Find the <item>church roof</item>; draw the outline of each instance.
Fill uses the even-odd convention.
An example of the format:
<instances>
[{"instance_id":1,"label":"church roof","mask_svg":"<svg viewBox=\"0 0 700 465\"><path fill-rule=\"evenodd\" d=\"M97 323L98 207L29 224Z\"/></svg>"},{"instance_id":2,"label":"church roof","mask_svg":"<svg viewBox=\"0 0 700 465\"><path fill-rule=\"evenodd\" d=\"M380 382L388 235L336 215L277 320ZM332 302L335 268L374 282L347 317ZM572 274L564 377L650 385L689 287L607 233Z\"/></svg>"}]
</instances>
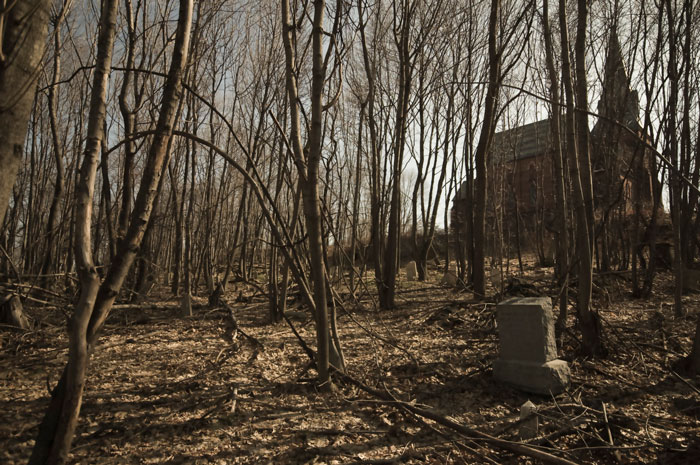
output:
<instances>
[{"instance_id":1,"label":"church roof","mask_svg":"<svg viewBox=\"0 0 700 465\"><path fill-rule=\"evenodd\" d=\"M546 153L551 147L551 139L550 118L496 133L493 138L490 151L490 164L497 164L520 159L531 158Z\"/></svg>"}]
</instances>

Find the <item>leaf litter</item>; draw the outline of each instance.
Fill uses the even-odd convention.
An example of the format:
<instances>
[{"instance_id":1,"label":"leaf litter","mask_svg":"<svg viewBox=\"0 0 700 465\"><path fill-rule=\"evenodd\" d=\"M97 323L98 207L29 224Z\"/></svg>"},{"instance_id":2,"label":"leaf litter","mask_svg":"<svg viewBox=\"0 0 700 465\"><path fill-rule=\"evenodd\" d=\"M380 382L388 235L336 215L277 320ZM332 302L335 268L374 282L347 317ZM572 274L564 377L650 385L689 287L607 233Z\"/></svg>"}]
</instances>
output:
<instances>
[{"instance_id":1,"label":"leaf litter","mask_svg":"<svg viewBox=\"0 0 700 465\"><path fill-rule=\"evenodd\" d=\"M200 305L192 318L179 318L176 302L157 295L150 298L159 305L113 310L91 361L82 412L70 459L70 463L273 464L425 463L446 464L496 463L515 464L540 463L534 458L509 452L480 437L464 434L404 408L411 405L428 409L459 424L515 444L524 444L576 463L604 464L611 463L700 463L700 380L677 373L672 364L691 348L700 297L697 293L684 296L688 317L673 317L670 275L660 275L654 297L644 301L631 299L617 279L597 285L596 306L603 320L609 357L597 360L578 357L575 321L571 315L561 357L571 362L572 386L557 397L527 395L493 380L491 365L499 353L493 303L474 302L472 294L425 283L401 282L396 311L377 311L370 300L348 303L339 312L339 329L350 377L397 400L389 402L337 377L332 392L319 391L309 360L286 324L267 324L267 302L260 296L235 303L240 288L230 291L226 299L231 305L240 328L262 343L262 348L239 336L232 342L226 338L226 311ZM36 322L33 332L0 332L0 463L25 463L29 457L38 426L48 402L48 386L55 384L66 361L67 343L64 314L40 308L27 309ZM536 404L539 427L535 438L520 440L519 408L530 398ZM295 306L293 324L311 348L315 341L312 317ZM543 286L539 270L536 283L549 296L557 291Z\"/></svg>"}]
</instances>

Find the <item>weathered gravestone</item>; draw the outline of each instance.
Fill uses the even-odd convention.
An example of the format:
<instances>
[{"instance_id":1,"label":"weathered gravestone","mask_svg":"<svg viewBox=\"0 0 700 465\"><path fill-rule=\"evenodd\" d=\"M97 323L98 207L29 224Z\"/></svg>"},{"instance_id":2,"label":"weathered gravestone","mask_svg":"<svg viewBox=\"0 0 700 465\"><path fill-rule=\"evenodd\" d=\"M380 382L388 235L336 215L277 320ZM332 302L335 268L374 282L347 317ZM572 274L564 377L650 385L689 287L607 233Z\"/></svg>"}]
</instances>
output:
<instances>
[{"instance_id":1,"label":"weathered gravestone","mask_svg":"<svg viewBox=\"0 0 700 465\"><path fill-rule=\"evenodd\" d=\"M520 421L519 434L521 439L530 439L537 436L539 423L537 413L537 406L531 401L529 400L523 404L520 409Z\"/></svg>"},{"instance_id":2,"label":"weathered gravestone","mask_svg":"<svg viewBox=\"0 0 700 465\"><path fill-rule=\"evenodd\" d=\"M441 284L444 285L451 287L455 287L457 285L458 281L457 275L456 275L454 271L450 270L448 270L444 275L441 280Z\"/></svg>"},{"instance_id":3,"label":"weathered gravestone","mask_svg":"<svg viewBox=\"0 0 700 465\"><path fill-rule=\"evenodd\" d=\"M407 279L407 280L412 281L416 280L418 275L416 262L414 261L410 261L405 267L405 271Z\"/></svg>"},{"instance_id":4,"label":"weathered gravestone","mask_svg":"<svg viewBox=\"0 0 700 465\"><path fill-rule=\"evenodd\" d=\"M558 360L554 334L554 324L550 297L514 297L506 300L497 305L497 322L499 334L500 355L494 366L494 377L524 391L546 395L561 392L570 382L570 371L567 362Z\"/></svg>"}]
</instances>

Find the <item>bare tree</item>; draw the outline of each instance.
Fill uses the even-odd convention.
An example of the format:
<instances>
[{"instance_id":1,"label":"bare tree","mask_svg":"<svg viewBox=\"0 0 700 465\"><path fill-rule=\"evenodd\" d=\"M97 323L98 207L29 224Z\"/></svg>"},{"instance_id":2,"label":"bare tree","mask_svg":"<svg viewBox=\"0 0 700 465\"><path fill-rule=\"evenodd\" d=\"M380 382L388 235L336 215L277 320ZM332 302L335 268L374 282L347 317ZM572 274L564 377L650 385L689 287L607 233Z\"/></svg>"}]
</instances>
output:
<instances>
[{"instance_id":1,"label":"bare tree","mask_svg":"<svg viewBox=\"0 0 700 465\"><path fill-rule=\"evenodd\" d=\"M668 75L670 83L670 89L668 105L668 119L666 127L667 151L673 167L669 180L671 196L671 212L673 231L674 261L673 266L675 278L674 309L677 316L682 316L684 312L682 303L683 281L683 258L681 226L682 195L681 167L679 157L679 149L677 127L677 110L678 106L680 73L678 67L678 39L676 17L670 0L665 0L663 4L667 14L669 29L668 33L669 49Z\"/></svg>"},{"instance_id":2,"label":"bare tree","mask_svg":"<svg viewBox=\"0 0 700 465\"><path fill-rule=\"evenodd\" d=\"M560 348L566 323L568 300L568 278L569 270L567 217L566 180L562 151L561 130L560 126L561 120L558 74L555 67L551 28L549 22L549 0L544 0L543 4L542 21L545 46L547 71L549 80L549 92L551 100L550 113L553 153L553 161L557 223L556 242L556 272L558 283L560 287L559 312L556 330Z\"/></svg>"},{"instance_id":3,"label":"bare tree","mask_svg":"<svg viewBox=\"0 0 700 465\"><path fill-rule=\"evenodd\" d=\"M52 393L52 399L41 425L30 463L62 463L67 459L79 415L87 371L88 362L101 328L132 264L148 223L163 166L168 156L167 149L180 96L182 76L188 52L192 5L192 0L183 0L180 4L178 24L170 69L163 95L161 110L143 174L129 229L102 283L93 263L90 237L93 198L98 156L101 140L104 135L103 126L106 96L114 39L118 0L108 0L103 5L91 99L88 135L77 194L76 239L75 251L81 284L81 292L72 317L69 333L69 359L60 381Z\"/></svg>"},{"instance_id":4,"label":"bare tree","mask_svg":"<svg viewBox=\"0 0 700 465\"><path fill-rule=\"evenodd\" d=\"M495 130L497 101L501 78L501 60L502 52L498 48L498 38L500 26L500 0L492 0L490 10L488 32L488 79L487 90L484 105L484 115L479 140L475 154L475 167L476 171L474 209L474 224L473 228L474 244L474 261L472 267L474 292L477 296L485 297L486 293L485 264L485 225L487 182L487 155L492 137Z\"/></svg>"},{"instance_id":5,"label":"bare tree","mask_svg":"<svg viewBox=\"0 0 700 465\"><path fill-rule=\"evenodd\" d=\"M54 260L53 253L59 217L59 209L63 196L65 188L64 163L63 164L64 152L59 133L57 112L58 100L57 89L61 71L61 50L62 46L61 31L63 20L70 5L70 0L65 0L59 9L53 13L51 17L54 54L53 55L53 66L51 82L48 91L48 107L54 157L56 168L56 178L53 196L49 212L44 256L41 274L47 274L51 272L51 267Z\"/></svg>"},{"instance_id":6,"label":"bare tree","mask_svg":"<svg viewBox=\"0 0 700 465\"><path fill-rule=\"evenodd\" d=\"M585 131L589 131L585 122L577 124L576 111L586 112L587 102L578 100L576 105L569 53L568 24L565 0L559 0L559 16L562 56L562 76L566 98L566 118L567 146L572 182L572 197L576 220L576 246L578 267L577 310L583 337L583 351L593 355L600 355L603 349L600 337L600 325L596 315L591 309L593 266L591 232L589 213L592 209L585 185L591 184L587 137L577 135L577 131L586 126ZM578 19L579 23L576 53L582 67L585 54L585 39L579 36L585 33L585 24L587 16L587 6L585 0L578 2L579 10ZM578 71L579 80L585 77L585 69ZM578 83L578 88L586 84ZM582 141L585 146L581 146Z\"/></svg>"},{"instance_id":7,"label":"bare tree","mask_svg":"<svg viewBox=\"0 0 700 465\"><path fill-rule=\"evenodd\" d=\"M462 59L462 43L451 44L451 38L455 35L460 36L461 27L443 20L440 37L420 49L417 68L418 80L418 122L419 138L410 145L418 145L418 156L416 162L416 175L411 202L411 238L414 258L417 265L418 277L420 281L426 280L428 255L435 236L437 217L450 161L456 147L452 144L458 131L455 127L458 121L455 110L459 66L453 65L450 73L438 71L431 73L427 63L432 62L441 63L434 70L448 69L447 63L459 63ZM431 104L433 111L429 136L426 133L425 111ZM419 241L419 215L421 219L421 232ZM415 159L415 149L408 147ZM443 98L447 99L447 109L444 108ZM444 125L444 134L440 138L440 130ZM440 154L443 158L439 164ZM435 147L430 147L431 141Z\"/></svg>"},{"instance_id":8,"label":"bare tree","mask_svg":"<svg viewBox=\"0 0 700 465\"><path fill-rule=\"evenodd\" d=\"M0 12L0 125L3 129L0 133L0 164L3 168L0 172L0 222L4 219L6 211L19 166L21 162L29 117L34 99L36 79L39 73L39 67L44 50L49 16L49 0L18 0L11 3Z\"/></svg>"},{"instance_id":9,"label":"bare tree","mask_svg":"<svg viewBox=\"0 0 700 465\"><path fill-rule=\"evenodd\" d=\"M330 58L336 51L335 35L338 30L342 13L342 3L338 2L335 13L336 17L330 35L331 39L324 58L323 48L325 1L315 0L311 34L312 48L312 73L310 98L311 106L311 122L306 145L302 145L302 131L300 117L300 105L297 75L299 64L295 49L297 44L295 30L297 26L292 20L289 0L282 0L282 32L286 61L286 84L290 115L292 152L299 177L299 184L302 196L309 251L315 315L317 344L317 358L316 362L321 385L330 387L330 357L331 349L327 301L327 276L324 264L321 223L321 213L319 193L319 170L322 146L322 121L324 109L323 98L325 82Z\"/></svg>"},{"instance_id":10,"label":"bare tree","mask_svg":"<svg viewBox=\"0 0 700 465\"><path fill-rule=\"evenodd\" d=\"M369 148L370 174L369 178L370 192L370 239L373 249L373 260L375 279L379 293L384 286L382 279L383 274L384 252L383 228L381 219L382 211L382 182L383 176L381 168L381 162L377 115L377 85L376 81L378 69L377 56L377 38L380 27L380 14L382 2L378 2L375 6L377 10L374 16L374 44L369 43L366 30L366 25L372 13L365 19L365 0L358 0L357 6L364 68L367 80L367 114L369 134Z\"/></svg>"}]
</instances>

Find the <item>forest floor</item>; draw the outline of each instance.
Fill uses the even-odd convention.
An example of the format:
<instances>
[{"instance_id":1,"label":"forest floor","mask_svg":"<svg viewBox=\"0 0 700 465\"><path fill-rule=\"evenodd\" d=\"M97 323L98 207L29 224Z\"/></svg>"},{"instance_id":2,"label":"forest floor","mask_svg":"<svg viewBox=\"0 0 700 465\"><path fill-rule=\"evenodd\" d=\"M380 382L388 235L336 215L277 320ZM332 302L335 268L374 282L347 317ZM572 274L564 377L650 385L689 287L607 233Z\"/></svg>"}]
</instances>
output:
<instances>
[{"instance_id":1,"label":"forest floor","mask_svg":"<svg viewBox=\"0 0 700 465\"><path fill-rule=\"evenodd\" d=\"M518 456L472 434L466 435L401 409L400 403L384 401L347 382L337 381L332 392L320 392L314 382L315 370L306 370L309 360L286 323L269 325L265 297L253 297L246 303L236 302L238 293L254 293L241 284L224 296L234 309L240 327L263 344L261 348L240 335L232 345L225 338L226 311L199 306L193 317L178 317L177 302L154 295L140 308L113 310L89 367L89 376L79 426L73 445L71 463L240 463L244 464L449 463L540 463L526 456ZM377 311L369 297L339 309L339 327L350 376L375 389L448 417L455 422L514 443L519 443L519 407L530 398L538 407L539 434L523 443L577 463L700 463L700 378L690 379L673 371L673 363L690 350L700 303L700 294L684 296L688 317L673 316L671 276L661 274L652 300L631 300L626 275L609 274L597 278L596 305L602 317L609 356L601 360L576 356L578 332L571 316L562 357L571 363L572 383L568 391L555 397L527 395L495 381L490 368L498 353L494 304L474 303L472 293L440 287L436 271L430 283L401 282L397 310ZM27 332L0 331L0 463L26 463L42 416L48 404L48 387L57 381L68 355L64 312L31 307L27 312L35 321L35 329ZM310 347L315 345L313 320L298 306L293 308L293 322ZM527 281L552 296L549 275L528 266Z\"/></svg>"}]
</instances>

